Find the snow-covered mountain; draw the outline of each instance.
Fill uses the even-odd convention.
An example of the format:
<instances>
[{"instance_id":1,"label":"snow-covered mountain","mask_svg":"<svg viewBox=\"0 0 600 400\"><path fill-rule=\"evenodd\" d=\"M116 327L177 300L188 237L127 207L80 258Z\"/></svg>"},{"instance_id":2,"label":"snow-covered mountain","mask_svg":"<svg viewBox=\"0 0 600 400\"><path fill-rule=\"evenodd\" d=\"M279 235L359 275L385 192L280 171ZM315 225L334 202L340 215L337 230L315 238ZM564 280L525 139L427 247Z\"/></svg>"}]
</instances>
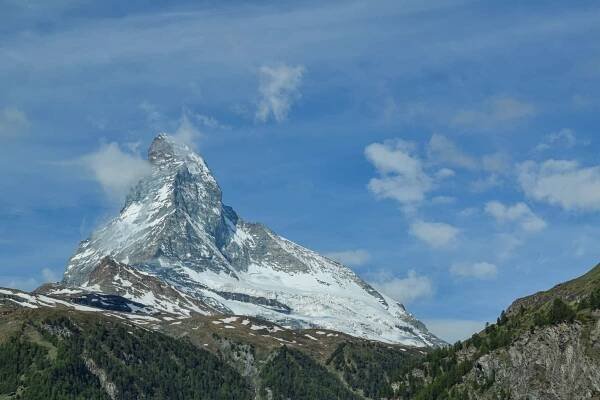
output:
<instances>
[{"instance_id":1,"label":"snow-covered mountain","mask_svg":"<svg viewBox=\"0 0 600 400\"><path fill-rule=\"evenodd\" d=\"M232 208L223 204L221 189L203 159L183 144L163 133L153 140L148 153L153 172L140 181L131 191L119 215L84 241L69 261L62 284L67 287L118 295L160 310L168 309L181 315L193 313L218 313L259 317L292 328L320 328L334 330L374 340L418 346L434 346L443 343L394 300L380 293L361 279L349 268L279 236L264 225L243 221Z\"/></svg>"}]
</instances>

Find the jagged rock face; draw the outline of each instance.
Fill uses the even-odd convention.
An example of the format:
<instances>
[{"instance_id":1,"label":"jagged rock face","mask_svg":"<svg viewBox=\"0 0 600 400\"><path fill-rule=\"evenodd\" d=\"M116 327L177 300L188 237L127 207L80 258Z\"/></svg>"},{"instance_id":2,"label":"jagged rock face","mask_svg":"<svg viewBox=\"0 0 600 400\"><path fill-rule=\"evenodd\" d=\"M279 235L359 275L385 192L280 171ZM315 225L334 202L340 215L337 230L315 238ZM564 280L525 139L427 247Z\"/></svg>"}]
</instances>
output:
<instances>
[{"instance_id":1,"label":"jagged rock face","mask_svg":"<svg viewBox=\"0 0 600 400\"><path fill-rule=\"evenodd\" d=\"M143 264L158 265L163 261L188 266L198 271L207 269L232 273L230 266L217 245L227 230L222 212L221 190L203 160L185 146L173 141L165 135L160 135L153 142L149 150L149 159L153 166L151 175L141 180L131 191L119 216L93 234L90 239L82 242L77 252L70 260L63 281L77 285L83 284L90 273L104 256L108 255L120 261L133 265Z\"/></svg>"},{"instance_id":2,"label":"jagged rock face","mask_svg":"<svg viewBox=\"0 0 600 400\"><path fill-rule=\"evenodd\" d=\"M243 221L232 208L223 205L221 189L201 157L167 135L162 134L155 138L147 154L153 171L132 189L119 216L92 234L79 248L69 261L63 283L70 286L90 287L93 272L104 257L108 256L156 278L219 312L260 317L283 325L300 328L321 327L372 339L421 346L438 345L444 343L432 335L399 304L378 292L346 267L279 236L263 225Z\"/></svg>"},{"instance_id":3,"label":"jagged rock face","mask_svg":"<svg viewBox=\"0 0 600 400\"><path fill-rule=\"evenodd\" d=\"M600 354L600 321L596 321L593 326L585 326L579 323L561 324L542 328L525 334L509 346L495 351L480 358L471 372L465 377L466 387L472 384L486 387L486 382L493 381L492 385L484 392L474 393L472 398L483 399L497 399L499 393L508 393L511 399L537 399L541 400L552 399L595 399L600 397L600 370L598 366L598 358Z\"/></svg>"}]
</instances>

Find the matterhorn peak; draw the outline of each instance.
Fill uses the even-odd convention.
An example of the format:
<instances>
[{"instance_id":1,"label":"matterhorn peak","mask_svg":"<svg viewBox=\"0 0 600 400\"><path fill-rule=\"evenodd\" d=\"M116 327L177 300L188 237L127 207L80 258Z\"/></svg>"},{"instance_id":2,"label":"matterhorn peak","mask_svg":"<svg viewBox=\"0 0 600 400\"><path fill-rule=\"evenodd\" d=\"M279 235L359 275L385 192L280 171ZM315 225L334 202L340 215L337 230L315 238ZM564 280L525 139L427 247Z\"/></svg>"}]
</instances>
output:
<instances>
[{"instance_id":1,"label":"matterhorn peak","mask_svg":"<svg viewBox=\"0 0 600 400\"><path fill-rule=\"evenodd\" d=\"M63 281L67 285L85 288L93 287L94 272L107 255L119 263L173 286L174 290L198 301L216 312L257 317L292 328L321 327L375 340L419 346L430 346L442 343L394 300L378 292L348 268L282 237L261 224L245 222L232 208L222 204L221 190L204 160L188 146L179 142L172 136L161 133L153 141L147 154L153 169L152 174L142 179L132 190L120 214L82 243L70 260ZM128 290L115 290L115 294L134 293ZM143 298L130 298L144 304Z\"/></svg>"},{"instance_id":2,"label":"matterhorn peak","mask_svg":"<svg viewBox=\"0 0 600 400\"><path fill-rule=\"evenodd\" d=\"M166 133L159 133L153 140L148 151L148 160L154 165L175 161L182 161L190 157L193 152L191 148L186 144L179 140L177 138Z\"/></svg>"},{"instance_id":3,"label":"matterhorn peak","mask_svg":"<svg viewBox=\"0 0 600 400\"><path fill-rule=\"evenodd\" d=\"M172 137L165 133L159 133L153 140L148 151L148 160L153 164L159 164L163 162L168 161L177 157L177 155L183 153L181 150L188 150L181 147L185 146L178 143Z\"/></svg>"},{"instance_id":4,"label":"matterhorn peak","mask_svg":"<svg viewBox=\"0 0 600 400\"><path fill-rule=\"evenodd\" d=\"M183 165L187 166L191 173L203 174L214 179L208 167L202 157L192 150L187 144L180 140L175 136L170 135L166 133L159 133L153 140L148 151L148 160L153 166L162 167L177 168Z\"/></svg>"}]
</instances>

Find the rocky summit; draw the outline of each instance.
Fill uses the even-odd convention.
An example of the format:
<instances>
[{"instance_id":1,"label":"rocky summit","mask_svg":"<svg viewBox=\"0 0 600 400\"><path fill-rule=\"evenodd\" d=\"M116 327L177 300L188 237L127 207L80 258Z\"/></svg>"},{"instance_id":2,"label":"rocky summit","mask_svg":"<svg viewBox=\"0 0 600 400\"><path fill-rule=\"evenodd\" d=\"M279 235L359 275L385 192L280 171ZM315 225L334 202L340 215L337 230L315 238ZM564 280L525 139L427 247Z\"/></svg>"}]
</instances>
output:
<instances>
[{"instance_id":1,"label":"rocky summit","mask_svg":"<svg viewBox=\"0 0 600 400\"><path fill-rule=\"evenodd\" d=\"M185 316L196 314L212 315L219 314L257 317L291 329L321 328L342 332L350 335L384 342L426 347L442 345L442 341L433 335L400 304L376 290L347 267L280 236L262 224L246 222L230 207L223 204L221 189L204 160L187 146L164 134L160 134L152 141L147 158L153 170L132 188L118 216L96 231L82 243L70 259L60 288L48 288L48 293L67 290L79 290L119 296L144 306Z\"/></svg>"}]
</instances>

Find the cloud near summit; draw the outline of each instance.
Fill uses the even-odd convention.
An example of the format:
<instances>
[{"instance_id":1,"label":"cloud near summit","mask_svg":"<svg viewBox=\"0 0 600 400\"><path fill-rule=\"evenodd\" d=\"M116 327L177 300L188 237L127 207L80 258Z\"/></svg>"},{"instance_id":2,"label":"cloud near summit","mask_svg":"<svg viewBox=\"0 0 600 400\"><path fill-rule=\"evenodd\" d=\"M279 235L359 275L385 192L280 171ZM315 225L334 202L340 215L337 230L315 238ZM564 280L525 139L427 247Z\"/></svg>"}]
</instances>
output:
<instances>
[{"instance_id":1,"label":"cloud near summit","mask_svg":"<svg viewBox=\"0 0 600 400\"><path fill-rule=\"evenodd\" d=\"M104 144L96 151L84 156L80 159L80 163L90 172L92 177L100 184L107 195L112 201L119 202L125 197L132 186L143 177L151 173L151 167L148 161L142 159L140 155L122 150L118 143L113 142L108 144Z\"/></svg>"}]
</instances>

